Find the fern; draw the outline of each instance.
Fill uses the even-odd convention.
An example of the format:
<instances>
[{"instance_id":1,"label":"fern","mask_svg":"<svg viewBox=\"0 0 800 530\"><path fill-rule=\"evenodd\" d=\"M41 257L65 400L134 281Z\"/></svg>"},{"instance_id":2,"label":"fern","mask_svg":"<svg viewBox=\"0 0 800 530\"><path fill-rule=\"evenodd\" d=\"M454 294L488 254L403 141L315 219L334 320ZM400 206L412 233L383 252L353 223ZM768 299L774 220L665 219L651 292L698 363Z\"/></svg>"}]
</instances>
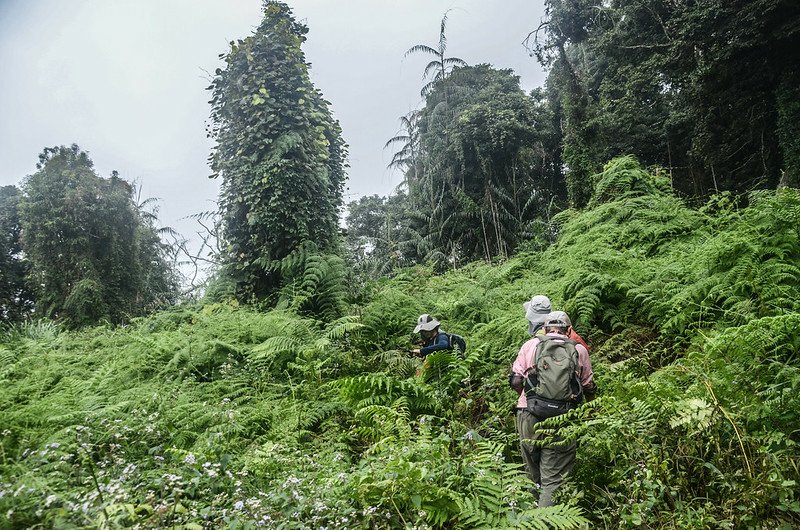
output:
<instances>
[{"instance_id":1,"label":"fern","mask_svg":"<svg viewBox=\"0 0 800 530\"><path fill-rule=\"evenodd\" d=\"M401 380L386 374L376 373L356 377L340 379L332 384L339 389L343 399L356 408L362 408L372 405L390 406L401 399L406 403L413 415L435 413L441 409L441 404L436 400L431 388L416 379Z\"/></svg>"},{"instance_id":2,"label":"fern","mask_svg":"<svg viewBox=\"0 0 800 530\"><path fill-rule=\"evenodd\" d=\"M562 530L588 527L589 521L577 506L559 505L557 506L552 506L521 513L513 520L513 524L509 527L527 530L544 530L557 529Z\"/></svg>"},{"instance_id":3,"label":"fern","mask_svg":"<svg viewBox=\"0 0 800 530\"><path fill-rule=\"evenodd\" d=\"M280 271L283 285L281 289L278 307L291 307L303 313L316 315L324 320L332 320L340 317L344 310L344 263L340 257L330 254L321 254L314 243L306 241L281 260L272 264L272 269Z\"/></svg>"},{"instance_id":4,"label":"fern","mask_svg":"<svg viewBox=\"0 0 800 530\"><path fill-rule=\"evenodd\" d=\"M630 156L614 158L604 166L602 173L594 176L595 182L595 191L590 203L590 207L602 202L623 199L631 196L642 195L651 196L660 193L669 193L670 185L668 179L650 174L642 169L634 157Z\"/></svg>"},{"instance_id":5,"label":"fern","mask_svg":"<svg viewBox=\"0 0 800 530\"><path fill-rule=\"evenodd\" d=\"M567 529L584 528L589 522L582 515L580 509L574 506L557 506L545 508L536 508L532 505L528 479L522 472L519 465L506 463L502 457L502 447L490 442L479 442L476 450L469 455L466 475L470 480L467 493L459 502L460 514L458 528L478 528L482 529L505 528Z\"/></svg>"},{"instance_id":6,"label":"fern","mask_svg":"<svg viewBox=\"0 0 800 530\"><path fill-rule=\"evenodd\" d=\"M757 193L738 203L720 196L698 211L658 188L627 162L613 166L628 175L607 175L604 198L585 211L557 215L558 242L536 253L514 257L497 267L475 262L439 275L432 264L405 269L369 285L350 316L310 317L317 292L328 292L325 260L309 247L287 260L284 310L255 309L231 302L182 307L120 328L103 327L68 333L42 324L6 331L0 340L0 494L0 513L10 513L11 527L80 526L104 521L103 507L132 505L134 517L119 524L166 527L191 525L202 512L208 526L263 524L276 527L453 528L702 527L794 527L798 517L797 393L800 388L800 289L798 236L800 193L792 190ZM579 443L576 465L558 492L562 506L536 509L520 466L511 410L516 400L504 377L527 334L521 303L540 292L551 297L554 307L566 309L589 344L601 396L564 416L539 424L551 443ZM417 315L434 312L447 329L466 336L470 348L463 360L446 351L429 355L427 372L414 376L420 361L406 354ZM433 221L453 230L459 218L440 209ZM438 242L420 239L408 241L429 252ZM498 216L505 218L505 197L496 193ZM88 465L96 465L96 488ZM100 503L97 490L110 496Z\"/></svg>"},{"instance_id":7,"label":"fern","mask_svg":"<svg viewBox=\"0 0 800 530\"><path fill-rule=\"evenodd\" d=\"M2 346L0 346L0 366L3 366L0 369L0 379L4 379L13 369L13 365L17 357L13 351Z\"/></svg>"},{"instance_id":8,"label":"fern","mask_svg":"<svg viewBox=\"0 0 800 530\"><path fill-rule=\"evenodd\" d=\"M330 324L326 333L327 338L331 340L340 340L349 334L354 334L364 329L364 325L358 321L357 317L351 316L347 316L330 323Z\"/></svg>"},{"instance_id":9,"label":"fern","mask_svg":"<svg viewBox=\"0 0 800 530\"><path fill-rule=\"evenodd\" d=\"M375 446L375 450L380 450L382 443L378 441L391 439L394 444L408 439L411 435L410 418L408 408L405 400L401 398L394 402L392 407L377 405L370 405L356 411L355 418L360 422L360 426L356 428L356 432L363 438L378 442Z\"/></svg>"}]
</instances>

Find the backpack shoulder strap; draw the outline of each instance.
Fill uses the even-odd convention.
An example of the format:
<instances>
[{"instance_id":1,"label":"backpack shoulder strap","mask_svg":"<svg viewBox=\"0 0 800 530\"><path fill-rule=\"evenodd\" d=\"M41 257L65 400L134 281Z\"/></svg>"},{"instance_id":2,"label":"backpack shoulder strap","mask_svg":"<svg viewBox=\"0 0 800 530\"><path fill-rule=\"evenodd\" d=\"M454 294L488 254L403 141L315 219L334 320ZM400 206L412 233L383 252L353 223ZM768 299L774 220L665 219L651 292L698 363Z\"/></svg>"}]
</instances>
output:
<instances>
[{"instance_id":1,"label":"backpack shoulder strap","mask_svg":"<svg viewBox=\"0 0 800 530\"><path fill-rule=\"evenodd\" d=\"M463 337L457 334L453 333L449 333L445 332L448 338L448 344L451 349L455 350L457 347L461 354L465 356L466 342Z\"/></svg>"}]
</instances>

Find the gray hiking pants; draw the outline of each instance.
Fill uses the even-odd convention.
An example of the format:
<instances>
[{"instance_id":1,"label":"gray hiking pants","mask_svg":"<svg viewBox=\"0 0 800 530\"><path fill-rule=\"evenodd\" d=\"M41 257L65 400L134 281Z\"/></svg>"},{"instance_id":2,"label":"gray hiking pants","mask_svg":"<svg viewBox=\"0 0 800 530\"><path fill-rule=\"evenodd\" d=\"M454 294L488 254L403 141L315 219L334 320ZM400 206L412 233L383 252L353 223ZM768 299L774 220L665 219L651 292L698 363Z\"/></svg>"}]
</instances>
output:
<instances>
[{"instance_id":1,"label":"gray hiking pants","mask_svg":"<svg viewBox=\"0 0 800 530\"><path fill-rule=\"evenodd\" d=\"M516 422L517 431L520 437L520 449L526 472L530 478L540 489L538 505L542 507L553 505L552 497L554 492L562 483L565 477L573 467L575 460L577 446L575 442L565 446L559 444L555 445L536 446L529 441L534 440L540 440L546 437L541 433L534 433L534 426L538 421L536 417L525 409L517 409Z\"/></svg>"}]
</instances>

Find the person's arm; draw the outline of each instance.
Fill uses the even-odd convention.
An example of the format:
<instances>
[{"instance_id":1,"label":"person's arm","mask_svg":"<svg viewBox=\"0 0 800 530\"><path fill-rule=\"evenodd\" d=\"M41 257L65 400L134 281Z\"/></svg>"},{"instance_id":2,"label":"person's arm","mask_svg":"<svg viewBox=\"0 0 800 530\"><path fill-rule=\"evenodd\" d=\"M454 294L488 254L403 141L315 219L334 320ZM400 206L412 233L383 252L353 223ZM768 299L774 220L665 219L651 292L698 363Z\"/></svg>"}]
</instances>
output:
<instances>
[{"instance_id":1,"label":"person's arm","mask_svg":"<svg viewBox=\"0 0 800 530\"><path fill-rule=\"evenodd\" d=\"M540 340L537 338L528 341L521 347L515 360L512 365L509 375L509 384L518 394L522 394L524 387L524 382L525 374L531 366L531 361L532 353Z\"/></svg>"},{"instance_id":2,"label":"person's arm","mask_svg":"<svg viewBox=\"0 0 800 530\"><path fill-rule=\"evenodd\" d=\"M523 376L511 371L508 375L508 382L510 387L519 394L521 394L524 388L524 380Z\"/></svg>"},{"instance_id":3,"label":"person's arm","mask_svg":"<svg viewBox=\"0 0 800 530\"><path fill-rule=\"evenodd\" d=\"M448 349L452 349L448 335L446 333L440 332L436 337L433 342L433 343L420 349L420 355L425 356L435 351L443 350Z\"/></svg>"}]
</instances>

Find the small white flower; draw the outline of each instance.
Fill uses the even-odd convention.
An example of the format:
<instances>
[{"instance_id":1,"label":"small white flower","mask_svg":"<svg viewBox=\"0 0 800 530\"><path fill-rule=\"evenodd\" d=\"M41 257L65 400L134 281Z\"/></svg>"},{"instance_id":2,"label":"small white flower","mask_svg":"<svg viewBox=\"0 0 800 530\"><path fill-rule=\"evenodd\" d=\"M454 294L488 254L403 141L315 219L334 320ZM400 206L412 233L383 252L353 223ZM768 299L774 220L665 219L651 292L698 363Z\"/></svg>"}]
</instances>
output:
<instances>
[{"instance_id":1,"label":"small white flower","mask_svg":"<svg viewBox=\"0 0 800 530\"><path fill-rule=\"evenodd\" d=\"M192 465L196 463L196 459L194 455L192 453L188 453L190 454L187 454L183 461L185 464Z\"/></svg>"}]
</instances>

